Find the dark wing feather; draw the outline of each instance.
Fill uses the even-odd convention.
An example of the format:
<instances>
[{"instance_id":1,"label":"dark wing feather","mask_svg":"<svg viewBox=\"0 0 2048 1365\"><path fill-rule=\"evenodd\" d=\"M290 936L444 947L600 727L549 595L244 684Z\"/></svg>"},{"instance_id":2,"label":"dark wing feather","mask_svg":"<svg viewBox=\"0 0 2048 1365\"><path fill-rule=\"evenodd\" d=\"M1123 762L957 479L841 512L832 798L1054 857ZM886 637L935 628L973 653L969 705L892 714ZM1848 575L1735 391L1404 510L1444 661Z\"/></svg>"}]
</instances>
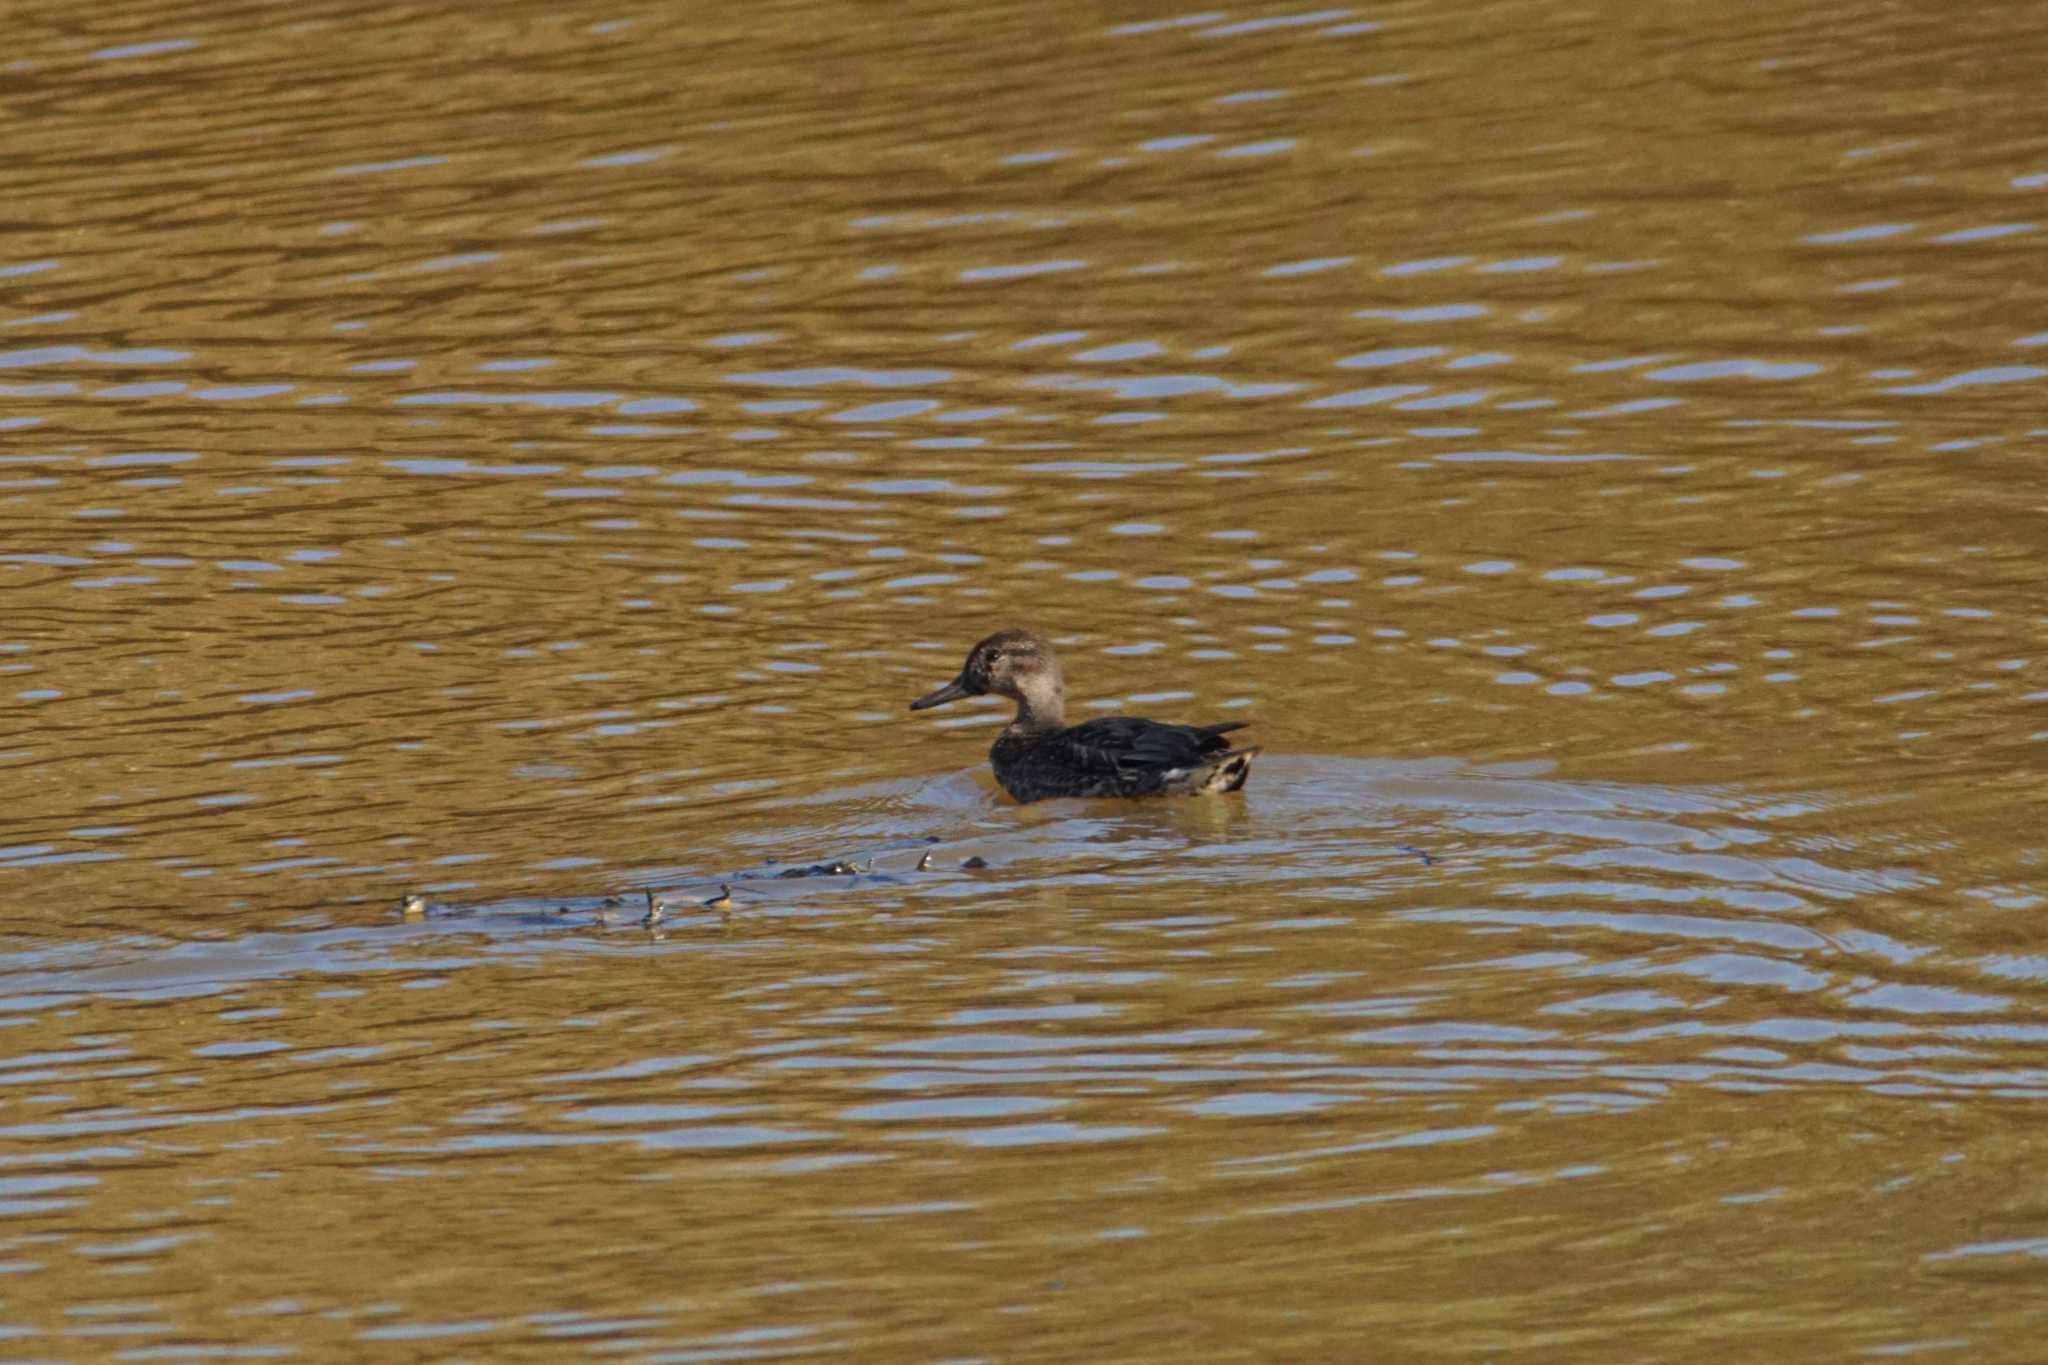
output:
<instances>
[{"instance_id":1,"label":"dark wing feather","mask_svg":"<svg viewBox=\"0 0 2048 1365\"><path fill-rule=\"evenodd\" d=\"M1221 735L1245 727L1248 721L1194 727L1132 717L1114 716L1093 719L1059 732L1042 741L1076 770L1102 781L1107 788L1128 795L1158 790L1165 773L1190 768L1230 748Z\"/></svg>"}]
</instances>

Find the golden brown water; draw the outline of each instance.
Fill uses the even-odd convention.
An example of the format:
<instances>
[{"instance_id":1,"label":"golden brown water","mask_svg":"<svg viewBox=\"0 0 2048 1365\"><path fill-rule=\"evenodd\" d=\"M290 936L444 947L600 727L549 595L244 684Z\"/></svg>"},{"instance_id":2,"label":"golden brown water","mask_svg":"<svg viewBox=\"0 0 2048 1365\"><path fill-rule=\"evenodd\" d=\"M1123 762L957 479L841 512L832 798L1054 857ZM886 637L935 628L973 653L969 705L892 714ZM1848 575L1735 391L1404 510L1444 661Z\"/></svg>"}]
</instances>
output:
<instances>
[{"instance_id":1,"label":"golden brown water","mask_svg":"<svg viewBox=\"0 0 2048 1365\"><path fill-rule=\"evenodd\" d=\"M2048 22L2033 6L1428 4L1193 11L1053 5L148 5L16 10L0 162L0 641L9 815L0 839L0 1350L9 1359L927 1359L2036 1360L2048 1293L2043 843L2048 139L2037 126ZM904 713L989 628L1014 622L1058 639L1078 706L1252 722L1265 752L1242 799L1010 806L982 770L998 706ZM658 934L633 925L646 887L678 902ZM775 880L779 866L843 859L861 874ZM392 913L415 887L438 902L424 922Z\"/></svg>"}]
</instances>

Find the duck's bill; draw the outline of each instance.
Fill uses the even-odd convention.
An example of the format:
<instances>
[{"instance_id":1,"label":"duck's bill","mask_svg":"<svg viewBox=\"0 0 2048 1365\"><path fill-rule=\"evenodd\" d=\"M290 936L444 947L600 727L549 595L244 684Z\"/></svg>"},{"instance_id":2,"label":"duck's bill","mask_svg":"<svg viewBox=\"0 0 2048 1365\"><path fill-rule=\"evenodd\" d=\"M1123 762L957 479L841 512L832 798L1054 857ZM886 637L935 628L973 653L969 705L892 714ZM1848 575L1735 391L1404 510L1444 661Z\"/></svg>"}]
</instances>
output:
<instances>
[{"instance_id":1,"label":"duck's bill","mask_svg":"<svg viewBox=\"0 0 2048 1365\"><path fill-rule=\"evenodd\" d=\"M909 703L909 709L918 710L931 708L973 695L958 678Z\"/></svg>"}]
</instances>

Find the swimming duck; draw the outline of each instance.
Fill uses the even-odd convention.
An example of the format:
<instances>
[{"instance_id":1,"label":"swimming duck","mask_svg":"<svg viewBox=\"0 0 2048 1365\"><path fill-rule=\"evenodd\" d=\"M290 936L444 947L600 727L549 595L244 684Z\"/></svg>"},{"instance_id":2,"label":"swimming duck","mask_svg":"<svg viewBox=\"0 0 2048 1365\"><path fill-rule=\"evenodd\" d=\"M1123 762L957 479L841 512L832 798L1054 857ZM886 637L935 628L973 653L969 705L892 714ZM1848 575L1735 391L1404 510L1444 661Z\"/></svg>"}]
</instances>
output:
<instances>
[{"instance_id":1,"label":"swimming duck","mask_svg":"<svg viewBox=\"0 0 2048 1365\"><path fill-rule=\"evenodd\" d=\"M997 738L989 754L997 781L1020 803L1055 797L1129 797L1164 794L1208 794L1238 790L1244 785L1256 747L1234 748L1220 736L1245 727L1246 721L1192 727L1124 715L1091 719L1070 727L1064 724L1064 683L1050 643L1028 630L1006 629L987 636L972 648L957 678L909 704L918 711L965 697L994 694L1017 701L1017 716Z\"/></svg>"}]
</instances>

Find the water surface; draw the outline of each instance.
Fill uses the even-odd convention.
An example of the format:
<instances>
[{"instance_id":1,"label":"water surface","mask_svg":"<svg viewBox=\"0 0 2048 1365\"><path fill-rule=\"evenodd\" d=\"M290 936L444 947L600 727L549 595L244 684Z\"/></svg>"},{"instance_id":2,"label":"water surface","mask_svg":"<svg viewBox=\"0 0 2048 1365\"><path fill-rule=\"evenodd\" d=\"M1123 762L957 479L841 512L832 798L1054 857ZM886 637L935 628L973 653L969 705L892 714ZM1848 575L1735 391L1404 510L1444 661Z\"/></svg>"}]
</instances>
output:
<instances>
[{"instance_id":1,"label":"water surface","mask_svg":"<svg viewBox=\"0 0 2048 1365\"><path fill-rule=\"evenodd\" d=\"M2048 348L2039 269L2048 148L2027 121L2048 41L2030 10L1743 4L1696 16L1520 3L1118 13L1076 6L500 6L487 15L354 1L314 8L111 6L17 17L0 241L0 755L15 798L0 839L0 1331L10 1358L999 1359L1330 1358L1612 1360L1923 1355L2022 1362L2037 1354L2048 1243L2038 1183L2044 1040L2042 455ZM996 704L906 714L983 632L1017 622L1057 640L1078 708L1248 721L1266 753L1241 799L1012 806L982 771ZM655 931L635 924L649 888L673 904Z\"/></svg>"}]
</instances>

